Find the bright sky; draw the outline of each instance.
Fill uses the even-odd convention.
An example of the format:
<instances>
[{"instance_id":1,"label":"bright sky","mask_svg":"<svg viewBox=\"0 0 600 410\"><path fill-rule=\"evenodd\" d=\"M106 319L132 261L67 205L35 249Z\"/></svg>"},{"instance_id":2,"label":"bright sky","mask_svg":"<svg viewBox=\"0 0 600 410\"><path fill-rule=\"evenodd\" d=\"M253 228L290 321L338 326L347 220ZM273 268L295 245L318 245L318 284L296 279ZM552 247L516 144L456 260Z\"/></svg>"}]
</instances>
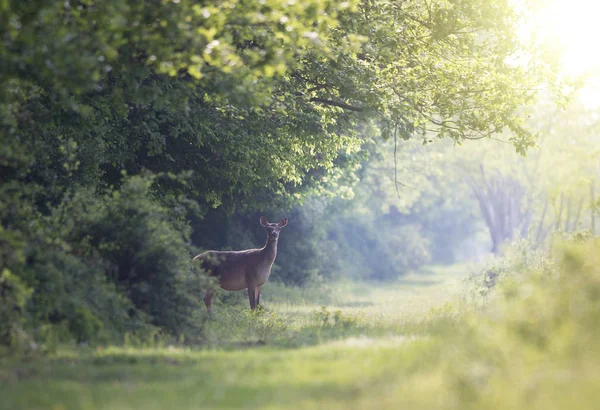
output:
<instances>
[{"instance_id":1,"label":"bright sky","mask_svg":"<svg viewBox=\"0 0 600 410\"><path fill-rule=\"evenodd\" d=\"M542 35L550 39L552 43L563 49L562 64L565 74L570 75L582 74L587 71L596 71L597 76L591 78L587 85L580 93L580 97L587 106L600 106L600 65L600 54L599 50L600 42L600 0L545 0L547 6L538 17L536 23Z\"/></svg>"},{"instance_id":2,"label":"bright sky","mask_svg":"<svg viewBox=\"0 0 600 410\"><path fill-rule=\"evenodd\" d=\"M598 53L598 42L600 38L600 1L596 0L548 0L549 6L541 13L539 20L542 30L548 31L548 35L565 49L563 64L565 71L571 74L578 74L588 69L600 67L600 53Z\"/></svg>"}]
</instances>

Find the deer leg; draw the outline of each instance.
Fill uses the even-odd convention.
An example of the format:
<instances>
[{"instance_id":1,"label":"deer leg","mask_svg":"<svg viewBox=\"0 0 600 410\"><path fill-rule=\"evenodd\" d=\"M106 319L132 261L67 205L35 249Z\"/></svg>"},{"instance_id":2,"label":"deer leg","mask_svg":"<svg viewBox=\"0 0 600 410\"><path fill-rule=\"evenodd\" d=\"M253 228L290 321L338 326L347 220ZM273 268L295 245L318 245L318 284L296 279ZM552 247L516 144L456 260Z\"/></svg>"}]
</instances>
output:
<instances>
[{"instance_id":1,"label":"deer leg","mask_svg":"<svg viewBox=\"0 0 600 410\"><path fill-rule=\"evenodd\" d=\"M212 302L214 297L216 293L216 290L212 289L211 290L207 290L203 299L206 306L207 308L208 314L212 319Z\"/></svg>"},{"instance_id":2,"label":"deer leg","mask_svg":"<svg viewBox=\"0 0 600 410\"><path fill-rule=\"evenodd\" d=\"M252 285L253 286L248 286L248 294L249 298L250 306L251 309L254 310L256 306L256 288Z\"/></svg>"},{"instance_id":3,"label":"deer leg","mask_svg":"<svg viewBox=\"0 0 600 410\"><path fill-rule=\"evenodd\" d=\"M256 302L256 306L259 306L260 304L261 286L263 285L261 285L257 287L255 292L256 296L255 298Z\"/></svg>"}]
</instances>

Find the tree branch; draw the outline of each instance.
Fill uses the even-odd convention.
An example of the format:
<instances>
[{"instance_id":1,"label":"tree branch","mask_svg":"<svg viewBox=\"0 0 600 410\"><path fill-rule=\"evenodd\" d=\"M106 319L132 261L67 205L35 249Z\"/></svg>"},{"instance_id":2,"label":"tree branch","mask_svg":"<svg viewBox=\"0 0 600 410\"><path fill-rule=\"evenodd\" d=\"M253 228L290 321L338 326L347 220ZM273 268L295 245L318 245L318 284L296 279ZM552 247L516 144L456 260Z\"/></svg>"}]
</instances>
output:
<instances>
[{"instance_id":1,"label":"tree branch","mask_svg":"<svg viewBox=\"0 0 600 410\"><path fill-rule=\"evenodd\" d=\"M318 91L322 89L331 88L332 86L328 84L319 84L306 90L307 93Z\"/></svg>"},{"instance_id":2,"label":"tree branch","mask_svg":"<svg viewBox=\"0 0 600 410\"><path fill-rule=\"evenodd\" d=\"M363 112L365 109L362 107L357 107L344 103L331 100L324 99L322 98L314 97L309 99L309 101L331 106L335 106L346 110L357 112Z\"/></svg>"}]
</instances>

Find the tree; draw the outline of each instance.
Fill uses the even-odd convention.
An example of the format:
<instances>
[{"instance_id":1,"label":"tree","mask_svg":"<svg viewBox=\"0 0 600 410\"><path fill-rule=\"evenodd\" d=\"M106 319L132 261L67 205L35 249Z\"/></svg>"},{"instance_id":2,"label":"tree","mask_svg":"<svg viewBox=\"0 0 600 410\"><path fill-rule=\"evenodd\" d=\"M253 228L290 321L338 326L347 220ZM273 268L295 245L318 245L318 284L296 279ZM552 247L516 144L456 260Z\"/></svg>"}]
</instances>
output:
<instances>
[{"instance_id":1,"label":"tree","mask_svg":"<svg viewBox=\"0 0 600 410\"><path fill-rule=\"evenodd\" d=\"M493 253L500 253L504 244L519 239L525 239L535 246L543 246L552 234L588 230L593 230L594 217L591 204L594 200L594 186L599 176L597 166L597 139L594 134L597 127L597 111L585 108L579 101L575 101L565 110L557 109L550 103L541 103L535 107L536 116L545 120L530 125L531 129L539 133L539 146L531 150L526 158L515 157L508 146L499 142L491 141L467 147L456 162L474 193L490 235Z\"/></svg>"}]
</instances>

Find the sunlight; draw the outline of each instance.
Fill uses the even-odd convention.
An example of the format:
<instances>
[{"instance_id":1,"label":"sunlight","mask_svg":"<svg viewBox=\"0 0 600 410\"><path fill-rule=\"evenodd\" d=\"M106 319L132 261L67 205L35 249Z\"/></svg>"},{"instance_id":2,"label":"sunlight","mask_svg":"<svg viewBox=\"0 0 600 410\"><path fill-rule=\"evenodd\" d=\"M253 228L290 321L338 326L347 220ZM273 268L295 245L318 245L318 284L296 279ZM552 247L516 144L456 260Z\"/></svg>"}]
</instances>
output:
<instances>
[{"instance_id":1,"label":"sunlight","mask_svg":"<svg viewBox=\"0 0 600 410\"><path fill-rule=\"evenodd\" d=\"M587 79L585 86L578 93L578 97L585 107L589 109L596 109L600 107L600 76L596 76Z\"/></svg>"},{"instance_id":2,"label":"sunlight","mask_svg":"<svg viewBox=\"0 0 600 410\"><path fill-rule=\"evenodd\" d=\"M600 69L600 55L592 44L600 37L600 26L597 21L600 13L600 3L595 0L550 0L547 7L542 10L537 21L542 36L551 40L552 44L563 51L561 61L565 73L571 75L578 75L588 71Z\"/></svg>"},{"instance_id":3,"label":"sunlight","mask_svg":"<svg viewBox=\"0 0 600 410\"><path fill-rule=\"evenodd\" d=\"M593 0L542 0L543 5L529 23L525 25L523 35L528 36L533 34L530 30L534 29L536 38L547 45L549 52L556 55L559 59L562 75L569 77L585 76L585 84L577 93L577 98L589 109L594 109L600 107L600 53L597 53L594 42L600 37L600 26L597 21L597 17L600 13L600 2Z\"/></svg>"}]
</instances>

